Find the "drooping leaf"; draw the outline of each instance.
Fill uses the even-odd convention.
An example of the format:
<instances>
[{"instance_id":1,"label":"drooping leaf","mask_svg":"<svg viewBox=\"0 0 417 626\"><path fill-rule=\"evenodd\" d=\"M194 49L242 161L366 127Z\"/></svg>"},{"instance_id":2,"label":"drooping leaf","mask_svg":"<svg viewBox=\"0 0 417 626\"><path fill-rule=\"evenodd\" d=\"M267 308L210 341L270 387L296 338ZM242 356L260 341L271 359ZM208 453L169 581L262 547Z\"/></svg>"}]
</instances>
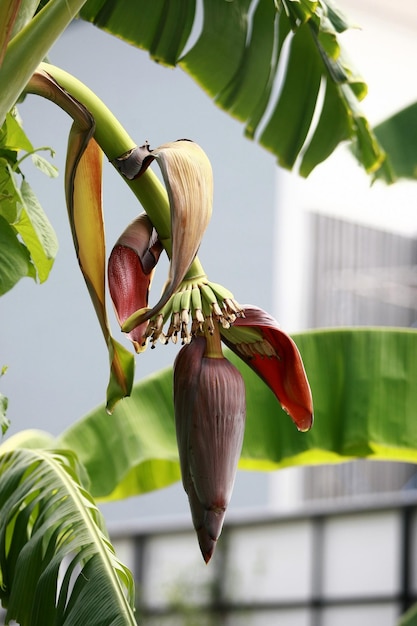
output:
<instances>
[{"instance_id":1,"label":"drooping leaf","mask_svg":"<svg viewBox=\"0 0 417 626\"><path fill-rule=\"evenodd\" d=\"M36 272L29 255L27 248L18 240L16 231L12 228L6 220L0 215L0 295L4 294L12 288L21 278L26 277L36 278Z\"/></svg>"},{"instance_id":2,"label":"drooping leaf","mask_svg":"<svg viewBox=\"0 0 417 626\"><path fill-rule=\"evenodd\" d=\"M260 143L273 152L279 143L279 152L278 159L281 166L292 169L296 159L305 141L312 119L316 105L321 78L321 73L320 69L322 62L319 52L312 39L308 36L310 29L308 23L299 28L292 39L286 74L278 102L270 119L260 138ZM290 118L294 123L289 123Z\"/></svg>"},{"instance_id":3,"label":"drooping leaf","mask_svg":"<svg viewBox=\"0 0 417 626\"><path fill-rule=\"evenodd\" d=\"M417 430L415 426L415 408L417 404L417 331L404 329L347 329L303 333L294 337L300 350L311 385L315 412L315 424L309 433L300 433L281 409L274 395L258 377L235 356L227 354L244 375L247 397L247 421L240 468L254 470L270 470L292 465L340 462L358 457L409 462L417 462ZM165 486L179 479L172 399L172 370L168 369L141 382L135 386L131 397L118 404L110 420L103 407L97 409L62 435L58 445L70 447L76 451L91 477L91 493L101 500L118 499Z\"/></svg>"},{"instance_id":4,"label":"drooping leaf","mask_svg":"<svg viewBox=\"0 0 417 626\"><path fill-rule=\"evenodd\" d=\"M35 271L40 282L44 282L48 276L54 261L58 247L55 233L48 219L27 181L23 177L20 186L18 180L19 176L16 171L20 173L20 162L29 154L33 153L34 149L15 115L10 112L6 117L0 137L0 209L0 213L6 220L19 238L15 246L16 250L26 247L31 264L30 272ZM20 151L25 151L26 155L20 157ZM6 249L4 253L6 257Z\"/></svg>"},{"instance_id":5,"label":"drooping leaf","mask_svg":"<svg viewBox=\"0 0 417 626\"><path fill-rule=\"evenodd\" d=\"M0 597L7 610L6 621L14 619L22 626L48 626L86 624L98 626L109 625L136 625L133 613L134 586L131 574L118 560L108 539L102 516L80 482L78 463L71 452L22 449L7 451L0 450L0 507L2 514L0 529Z\"/></svg>"},{"instance_id":6,"label":"drooping leaf","mask_svg":"<svg viewBox=\"0 0 417 626\"><path fill-rule=\"evenodd\" d=\"M248 29L248 11L251 0L238 0L232 3L205 0L203 4L203 26L200 36L191 50L181 59L180 64L208 93L214 100L230 82L239 70L240 64L245 52ZM219 58L223 58L223 62L219 63ZM227 36L223 35L227 31ZM223 36L219 36L222 32Z\"/></svg>"},{"instance_id":7,"label":"drooping leaf","mask_svg":"<svg viewBox=\"0 0 417 626\"><path fill-rule=\"evenodd\" d=\"M358 159L368 172L380 171L380 176L391 178L384 164L385 155L360 110L359 103L366 93L366 84L347 60L343 50L340 34L352 25L331 0L282 0L274 2L270 0L236 0L232 3L221 0L203 0L201 12L196 10L198 0L189 0L172 5L161 0L150 3L145 0L132 3L127 0L88 0L81 12L81 17L141 48L147 49L158 62L182 67L213 99L218 105L245 124L245 135L258 141L276 155L280 163L289 168L296 167L304 152L308 153L299 173L304 176L332 152L341 141L358 139ZM326 106L321 107L319 86L328 84ZM202 24L195 41L189 50L188 39L202 19ZM320 124L313 129L314 112L319 108Z\"/></svg>"},{"instance_id":8,"label":"drooping leaf","mask_svg":"<svg viewBox=\"0 0 417 626\"><path fill-rule=\"evenodd\" d=\"M19 220L13 225L21 237L29 252L40 282L44 282L47 278L52 267L58 250L58 242L54 230L27 181L24 179L21 186L21 195L24 202L24 207L20 214Z\"/></svg>"},{"instance_id":9,"label":"drooping leaf","mask_svg":"<svg viewBox=\"0 0 417 626\"><path fill-rule=\"evenodd\" d=\"M102 208L101 187L102 152L94 139L90 139L92 130L82 128L75 122L71 130L68 147L66 171L66 194L69 218L77 257L104 336L109 353L110 365L110 378L107 390L107 407L110 412L119 400L129 394L133 383L134 369L133 355L112 337L106 310L105 285L105 266L106 268L104 225Z\"/></svg>"},{"instance_id":10,"label":"drooping leaf","mask_svg":"<svg viewBox=\"0 0 417 626\"><path fill-rule=\"evenodd\" d=\"M130 43L148 50L157 62L174 65L184 47L191 32L195 14L195 0L183 0L179 3L172 3L159 0L151 3L146 0L135 0L134 6L129 0L88 0L82 10L82 17L104 30L120 37Z\"/></svg>"},{"instance_id":11,"label":"drooping leaf","mask_svg":"<svg viewBox=\"0 0 417 626\"><path fill-rule=\"evenodd\" d=\"M379 141L387 153L394 177L398 178L417 179L417 104L416 102L395 114L375 127L374 131Z\"/></svg>"},{"instance_id":12,"label":"drooping leaf","mask_svg":"<svg viewBox=\"0 0 417 626\"><path fill-rule=\"evenodd\" d=\"M330 80L326 80L324 99L320 117L312 137L307 147L302 156L302 161L300 165L300 174L305 177L309 175L317 162L322 162L329 156L340 142L349 139L352 131L352 119L349 110L340 97L339 89L335 83Z\"/></svg>"},{"instance_id":13,"label":"drooping leaf","mask_svg":"<svg viewBox=\"0 0 417 626\"><path fill-rule=\"evenodd\" d=\"M51 163L37 152L35 152L31 155L32 161L35 167L51 178L56 178L58 175L58 169Z\"/></svg>"},{"instance_id":14,"label":"drooping leaf","mask_svg":"<svg viewBox=\"0 0 417 626\"><path fill-rule=\"evenodd\" d=\"M279 18L280 14L276 12L273 2L268 3L260 2L256 8L252 24L252 35L248 46L241 52L240 65L225 88L218 94L214 94L219 105L237 116L240 120L245 121L254 116L254 112L263 100L267 102L272 86L272 80L276 66L275 62L271 68L271 62L274 58L274 46L276 38L281 45L289 30L289 23L285 22L287 29L284 37L282 32L277 38L276 31L278 20L280 25L284 24ZM277 49L277 59L280 53Z\"/></svg>"},{"instance_id":15,"label":"drooping leaf","mask_svg":"<svg viewBox=\"0 0 417 626\"><path fill-rule=\"evenodd\" d=\"M19 219L24 203L18 184L17 180L11 166L6 159L0 157L0 213L10 225L15 223Z\"/></svg>"},{"instance_id":16,"label":"drooping leaf","mask_svg":"<svg viewBox=\"0 0 417 626\"><path fill-rule=\"evenodd\" d=\"M15 115L10 111L6 116L6 118L2 128L2 132L0 136L0 149L2 150L18 152L18 151L22 150L26 152L33 152L33 146Z\"/></svg>"}]
</instances>

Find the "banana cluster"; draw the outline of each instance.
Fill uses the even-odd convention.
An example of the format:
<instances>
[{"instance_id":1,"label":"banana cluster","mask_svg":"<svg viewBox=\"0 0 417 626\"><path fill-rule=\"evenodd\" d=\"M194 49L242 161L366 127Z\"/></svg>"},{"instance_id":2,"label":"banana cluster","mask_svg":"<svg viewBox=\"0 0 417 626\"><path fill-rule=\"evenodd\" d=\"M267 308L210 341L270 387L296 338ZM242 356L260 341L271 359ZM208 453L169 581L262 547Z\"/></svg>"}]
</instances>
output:
<instances>
[{"instance_id":1,"label":"banana cluster","mask_svg":"<svg viewBox=\"0 0 417 626\"><path fill-rule=\"evenodd\" d=\"M238 317L244 316L243 309L236 301L230 291L218 284L205 281L200 282L184 281L178 290L158 314L149 320L148 326L144 334L145 341L149 339L153 348L158 340L165 344L171 341L175 344L180 340L182 345L188 344L194 335L208 333L213 334L216 322L226 329L230 328ZM169 321L169 326L167 332L163 332L164 326Z\"/></svg>"}]
</instances>

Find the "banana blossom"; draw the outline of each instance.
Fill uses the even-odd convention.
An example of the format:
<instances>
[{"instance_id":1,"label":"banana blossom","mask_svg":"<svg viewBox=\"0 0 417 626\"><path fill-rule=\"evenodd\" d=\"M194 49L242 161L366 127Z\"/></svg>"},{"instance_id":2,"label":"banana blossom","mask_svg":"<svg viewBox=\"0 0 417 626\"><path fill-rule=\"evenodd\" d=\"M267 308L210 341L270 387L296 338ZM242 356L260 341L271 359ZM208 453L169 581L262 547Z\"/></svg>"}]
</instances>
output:
<instances>
[{"instance_id":1,"label":"banana blossom","mask_svg":"<svg viewBox=\"0 0 417 626\"><path fill-rule=\"evenodd\" d=\"M209 281L196 255L212 212L213 186L211 165L203 150L193 142L181 139L150 151L148 144L132 148L113 159L118 146L133 145L107 109L85 87L57 68L43 64L31 79L28 90L48 98L64 109L73 118L68 147L65 182L68 213L78 261L96 311L109 353L111 372L107 393L107 407L110 412L118 400L129 394L132 386L134 365L132 354L112 337L106 311L104 222L101 198L101 175L103 151L126 180L134 184L154 160L159 164L166 187L169 203L147 174L148 183L139 194L148 211L131 223L116 243L108 261L108 284L116 315L123 331L128 334L137 352L141 352L151 343L181 340L183 346L174 365L174 407L183 484L188 495L194 523L204 560L210 559L219 536L230 497L242 444L245 418L245 387L240 373L222 354L222 341L239 355L269 386L300 431L308 430L312 424L312 401L309 385L297 347L268 314L252 306L240 306L231 292L220 285ZM170 258L169 275L159 301L152 307L147 306L152 277L163 247Z\"/></svg>"},{"instance_id":2,"label":"banana blossom","mask_svg":"<svg viewBox=\"0 0 417 626\"><path fill-rule=\"evenodd\" d=\"M194 525L204 560L208 562L213 554L231 495L243 441L246 412L245 387L241 373L223 356L222 341L254 370L270 388L300 431L306 431L312 426L313 412L311 392L300 354L294 342L268 313L252 305L240 306L229 291L220 285L210 282L194 260L211 213L212 195L211 167L203 151L195 143L181 140L151 151L147 144L122 157L117 165L122 174L130 178L140 176L154 158L159 161L169 197L171 216L171 241L162 239L145 213L129 225L117 242L109 258L108 269L109 288L118 321L131 340L137 353L144 351L149 341L153 348L158 340L164 343L181 340L183 346L175 361L173 386L176 429L183 485L188 497ZM163 246L171 256L169 277L158 303L152 307L147 306L153 273Z\"/></svg>"}]
</instances>

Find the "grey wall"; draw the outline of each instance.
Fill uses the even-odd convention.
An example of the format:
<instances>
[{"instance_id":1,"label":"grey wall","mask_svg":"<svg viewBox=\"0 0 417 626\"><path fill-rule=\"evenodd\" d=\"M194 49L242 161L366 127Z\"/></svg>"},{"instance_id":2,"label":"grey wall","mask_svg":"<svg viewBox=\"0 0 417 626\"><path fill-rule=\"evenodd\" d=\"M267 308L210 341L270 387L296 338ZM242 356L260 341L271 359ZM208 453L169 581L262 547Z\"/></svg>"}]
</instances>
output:
<instances>
[{"instance_id":1,"label":"grey wall","mask_svg":"<svg viewBox=\"0 0 417 626\"><path fill-rule=\"evenodd\" d=\"M191 138L201 144L212 161L215 185L214 215L199 255L211 280L226 285L241 303L253 303L270 310L272 305L272 263L275 165L274 158L243 137L243 127L214 106L206 94L181 71L162 67L150 61L147 53L135 49L87 24L79 22L72 25L51 51L49 59L81 79L104 100L140 145L147 138L153 147L181 137ZM61 172L58 179L50 180L27 165L25 172L58 234L60 250L50 278L43 286L25 278L2 299L0 309L0 365L8 364L8 373L1 381L1 392L9 397L10 435L27 428L39 428L57 434L104 400L108 377L108 365L106 349L73 252L64 203L63 178L66 144L70 120L49 102L30 95L20 108L26 130L34 146L52 146L56 151L55 163ZM136 200L110 165L105 164L104 205L109 249L126 225L140 211ZM176 488L171 488L154 508L152 496L146 496L139 508L131 502L109 510L110 518L168 509L175 512L178 500ZM170 363L178 350L161 346L137 358L137 379ZM264 479L248 475L240 489L238 480L236 494L242 493L241 503L245 505L265 498ZM152 299L155 303L166 276L164 266L156 280ZM171 506L165 505L173 492Z\"/></svg>"}]
</instances>

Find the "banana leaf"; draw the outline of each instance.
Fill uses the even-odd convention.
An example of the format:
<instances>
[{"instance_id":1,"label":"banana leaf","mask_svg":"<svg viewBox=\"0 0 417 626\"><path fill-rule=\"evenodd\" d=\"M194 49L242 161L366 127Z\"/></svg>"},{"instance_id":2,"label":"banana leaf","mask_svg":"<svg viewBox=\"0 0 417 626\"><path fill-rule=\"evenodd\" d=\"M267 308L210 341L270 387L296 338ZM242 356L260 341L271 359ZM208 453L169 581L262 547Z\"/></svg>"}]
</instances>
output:
<instances>
[{"instance_id":1,"label":"banana leaf","mask_svg":"<svg viewBox=\"0 0 417 626\"><path fill-rule=\"evenodd\" d=\"M85 624L100 626L107 624L122 626L137 625L133 615L134 587L131 574L117 559L107 536L101 515L90 496L80 482L81 470L72 452L35 449L13 449L9 443L0 449L0 509L1 513L0 536L0 599L6 610L6 623L13 619L22 626L47 626ZM34 440L43 445L49 438L34 435Z\"/></svg>"},{"instance_id":2,"label":"banana leaf","mask_svg":"<svg viewBox=\"0 0 417 626\"><path fill-rule=\"evenodd\" d=\"M78 12L86 0L57 0L46 3L41 2L37 3L32 0L24 0L14 3L8 0L0 8L0 30L3 34L0 38L0 56L1 60L0 71L0 126L2 126L7 114L14 106L36 68L45 57L56 40L62 33ZM40 11L34 15L38 3Z\"/></svg>"},{"instance_id":3,"label":"banana leaf","mask_svg":"<svg viewBox=\"0 0 417 626\"><path fill-rule=\"evenodd\" d=\"M360 457L378 460L417 462L417 430L415 426L417 414L417 331L405 329L364 329L321 330L302 333L294 337L302 355L310 381L315 409L315 423L309 433L299 433L289 418L281 409L272 393L257 376L231 353L226 354L243 373L247 394L247 421L240 468L250 470L272 470L293 465L337 463ZM100 501L109 501L147 492L170 484L180 479L175 432L172 396L172 370L168 368L138 383L134 388L132 396L119 403L111 417L102 405L61 435L56 445L74 450L85 467L90 478L92 495Z\"/></svg>"},{"instance_id":4,"label":"banana leaf","mask_svg":"<svg viewBox=\"0 0 417 626\"><path fill-rule=\"evenodd\" d=\"M393 177L398 178L413 179L417 179L417 104L416 102L395 114L375 127L375 133L380 143L388 155L389 159L389 164L393 172Z\"/></svg>"},{"instance_id":5,"label":"banana leaf","mask_svg":"<svg viewBox=\"0 0 417 626\"><path fill-rule=\"evenodd\" d=\"M309 0L235 0L229 3L222 0L203 0L201 12L197 0L183 0L176 2L137 0L88 0L79 13L81 18L126 41L149 52L152 59L168 66L178 65L192 77L220 107L245 124L245 134L272 152L282 166L292 170L299 160L299 173L306 177L315 166L329 156L341 141L356 139L358 158L368 172L380 171L380 176L390 177L384 165L385 156L360 110L359 103L366 94L367 88L363 80L347 60L341 46L339 35L351 25L330 0L313 1ZM322 92L326 94L322 102L318 94ZM313 114L319 121L313 124Z\"/></svg>"},{"instance_id":6,"label":"banana leaf","mask_svg":"<svg viewBox=\"0 0 417 626\"><path fill-rule=\"evenodd\" d=\"M245 134L275 154L282 166L292 169L298 160L300 175L307 176L316 165L328 157L341 141L355 140L358 159L367 171L390 180L390 171L385 165L385 155L360 110L359 103L366 94L366 84L346 59L340 43L340 34L350 27L349 21L330 0L313 1L309 0L236 0L232 3L221 0L204 0L201 12L197 0L182 0L173 4L162 0L135 0L57 0L40 4L41 9L32 17L36 8L35 0L7 1L4 10L0 12L0 21L4 34L0 41L0 124L23 91L33 72L70 21L81 8L80 17L140 48L147 50L155 61L171 66L179 65L199 84L220 107L245 124ZM322 100L319 91L326 95Z\"/></svg>"},{"instance_id":7,"label":"banana leaf","mask_svg":"<svg viewBox=\"0 0 417 626\"><path fill-rule=\"evenodd\" d=\"M132 609L132 580L117 560L107 539L100 515L83 485L90 481L89 489L99 500L111 500L145 492L171 483L179 478L172 404L172 372L169 368L137 384L132 397L121 402L110 417L101 406L64 433L57 441L47 434L28 430L7 440L0 448L0 506L2 521L0 528L0 595L9 619L15 618L22 624L89 623L135 624ZM415 427L417 391L415 383L417 372L417 330L363 328L312 331L295 336L310 379L316 411L316 422L310 433L298 433L288 417L278 406L274 396L253 372L228 353L242 371L246 385L248 410L246 431L241 463L242 468L264 470L299 464L347 461L356 457L413 462L417 461L417 431ZM415 623L414 609L403 618L402 625ZM78 464L74 452L85 464L86 475ZM56 449L57 444L74 450L65 452ZM63 558L69 564L62 570ZM57 589L57 574L62 574ZM97 601L91 603L85 599L92 597Z\"/></svg>"}]
</instances>

